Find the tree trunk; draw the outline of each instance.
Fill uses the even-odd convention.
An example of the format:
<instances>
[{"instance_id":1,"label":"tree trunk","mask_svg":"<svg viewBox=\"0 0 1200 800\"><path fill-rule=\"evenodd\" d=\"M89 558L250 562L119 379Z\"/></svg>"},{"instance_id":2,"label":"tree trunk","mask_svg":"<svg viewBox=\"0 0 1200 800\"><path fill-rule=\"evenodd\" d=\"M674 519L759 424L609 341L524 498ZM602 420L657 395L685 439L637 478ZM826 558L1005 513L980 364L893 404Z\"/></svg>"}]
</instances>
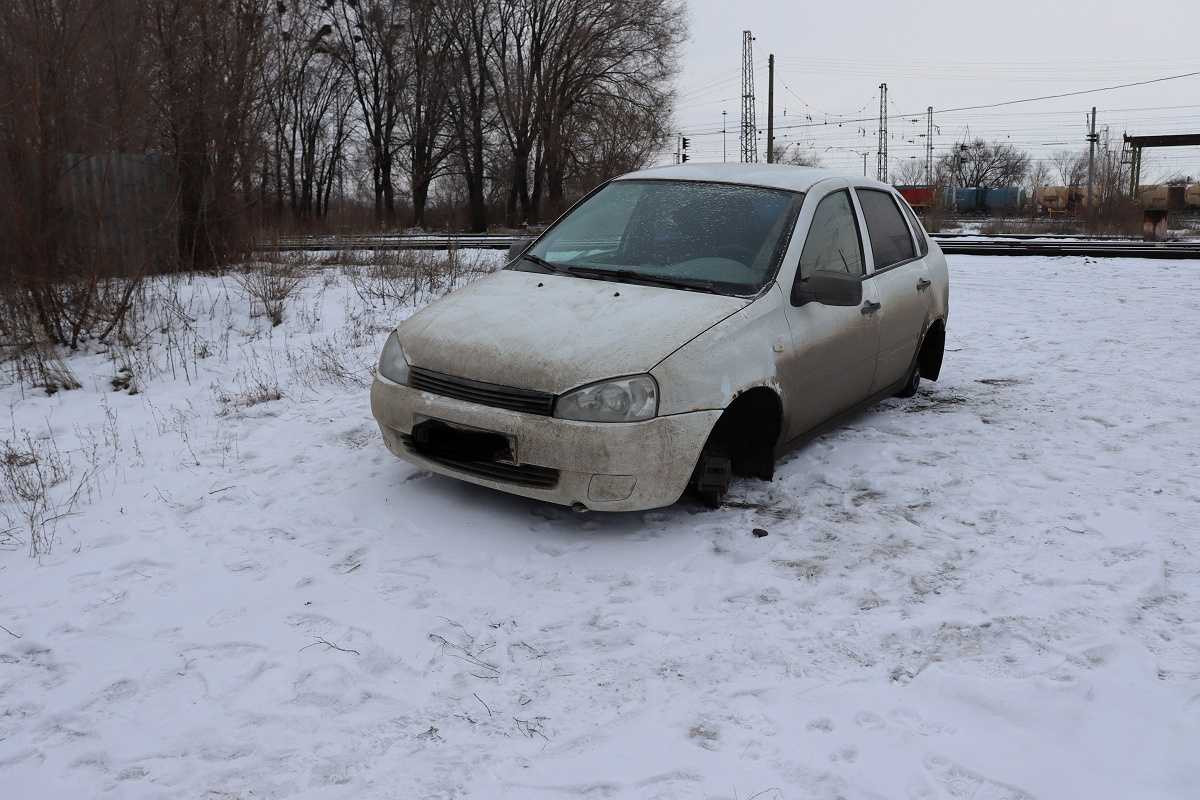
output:
<instances>
[{"instance_id":1,"label":"tree trunk","mask_svg":"<svg viewBox=\"0 0 1200 800\"><path fill-rule=\"evenodd\" d=\"M430 182L427 178L422 178L418 180L414 179L412 190L412 201L413 205L412 220L412 226L416 228L424 228L425 224L425 214Z\"/></svg>"}]
</instances>

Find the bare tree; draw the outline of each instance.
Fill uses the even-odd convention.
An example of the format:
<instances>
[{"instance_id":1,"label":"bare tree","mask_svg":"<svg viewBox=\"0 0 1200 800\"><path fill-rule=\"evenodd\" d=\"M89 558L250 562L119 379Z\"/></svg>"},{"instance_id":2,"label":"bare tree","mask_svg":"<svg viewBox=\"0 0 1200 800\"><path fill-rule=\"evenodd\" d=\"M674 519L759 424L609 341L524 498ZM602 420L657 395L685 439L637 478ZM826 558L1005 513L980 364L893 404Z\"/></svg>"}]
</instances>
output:
<instances>
[{"instance_id":1,"label":"bare tree","mask_svg":"<svg viewBox=\"0 0 1200 800\"><path fill-rule=\"evenodd\" d=\"M455 0L442 6L446 15L443 22L451 36L453 65L450 71L452 98L449 108L450 123L455 146L454 159L466 189L469 230L479 232L487 230L487 211L485 188L487 165L485 161L488 145L488 134L495 126L495 113L491 95L492 27L495 23L496 0Z\"/></svg>"},{"instance_id":2,"label":"bare tree","mask_svg":"<svg viewBox=\"0 0 1200 800\"><path fill-rule=\"evenodd\" d=\"M898 185L924 185L926 180L925 160L921 159L911 158L903 160L900 166L892 175L893 182Z\"/></svg>"},{"instance_id":3,"label":"bare tree","mask_svg":"<svg viewBox=\"0 0 1200 800\"><path fill-rule=\"evenodd\" d=\"M1086 181L1088 166L1088 159L1086 153L1068 150L1059 150L1051 155L1051 164L1056 172L1061 185L1073 189L1079 188Z\"/></svg>"},{"instance_id":4,"label":"bare tree","mask_svg":"<svg viewBox=\"0 0 1200 800\"><path fill-rule=\"evenodd\" d=\"M1027 153L1009 144L1001 142L989 143L982 139L976 139L971 142L961 144L939 157L936 168L940 182L949 182L962 187L986 187L1013 186L1023 184L1029 168L1030 159Z\"/></svg>"},{"instance_id":5,"label":"bare tree","mask_svg":"<svg viewBox=\"0 0 1200 800\"><path fill-rule=\"evenodd\" d=\"M170 205L157 222L170 238L165 255L123 252L121 274L176 265L204 269L224 266L249 251L252 218L282 224L318 225L329 212L333 188L374 211L375 224L394 224L399 191L412 194L412 224L425 225L431 192L448 204L465 206L471 229L487 229L489 212L503 204L508 223L536 222L563 209L573 197L616 173L645 166L667 140L673 101L671 86L685 29L683 0L11 0L0 5L0 186L0 254L44 283L25 304L56 341L75 342L91 312L79 308L64 322L63 281L82 280L114 223L122 243L143 220L118 219L111 208L93 207L90 227L83 224L74 186L104 163L118 163L142 176L160 175ZM71 289L69 296L90 304L95 293Z\"/></svg>"},{"instance_id":6,"label":"bare tree","mask_svg":"<svg viewBox=\"0 0 1200 800\"><path fill-rule=\"evenodd\" d=\"M413 210L412 225L422 227L425 221L425 209L431 183L437 177L452 149L452 141L447 130L452 94L449 74L454 63L455 36L450 29L458 20L448 20L442 15L435 13L436 5L432 0L407 0L407 18L405 27L406 67L409 75L401 108L401 124L404 134Z\"/></svg>"},{"instance_id":7,"label":"bare tree","mask_svg":"<svg viewBox=\"0 0 1200 800\"><path fill-rule=\"evenodd\" d=\"M0 195L0 337L23 347L49 342L75 346L86 331L103 338L122 322L138 277L147 269L149 256L132 225L143 221L129 211L128 198L114 197L120 185L114 171L129 163L119 157L123 151L143 151L152 140L153 126L148 123L149 101L146 79L146 49L141 45L145 10L136 0L14 0L0 5L0 184L6 188ZM116 275L127 276L122 285L108 279ZM112 157L92 159L94 152Z\"/></svg>"},{"instance_id":8,"label":"bare tree","mask_svg":"<svg viewBox=\"0 0 1200 800\"><path fill-rule=\"evenodd\" d=\"M262 98L262 75L267 52L265 30L268 0L243 0L235 5L221 0L148 0L151 4L151 34L154 51L154 89L166 131L167 149L174 161L178 177L180 257L185 265L203 268L223 264L246 250L245 220L260 140L259 131L265 116Z\"/></svg>"},{"instance_id":9,"label":"bare tree","mask_svg":"<svg viewBox=\"0 0 1200 800\"><path fill-rule=\"evenodd\" d=\"M533 205L538 210L544 188L551 217L556 215L564 208L564 188L570 153L569 132L576 116L594 116L599 108L611 109L614 103L636 114L669 113L671 102L670 77L675 73L678 48L686 33L683 7L673 0L638 0L634 2L613 2L609 0L577 0L566 5L567 17L550 43L538 82L538 116L542 157L534 180Z\"/></svg>"},{"instance_id":10,"label":"bare tree","mask_svg":"<svg viewBox=\"0 0 1200 800\"><path fill-rule=\"evenodd\" d=\"M505 213L507 225L514 226L531 220L533 209L533 195L530 184L530 165L539 134L539 78L551 42L565 23L562 0L504 0L498 4L493 33L492 66L486 71L493 90L500 128L507 145L510 173Z\"/></svg>"},{"instance_id":11,"label":"bare tree","mask_svg":"<svg viewBox=\"0 0 1200 800\"><path fill-rule=\"evenodd\" d=\"M406 18L403 4L390 0L330 0L325 4L329 10L329 51L345 65L359 108L367 145L371 158L371 173L376 219L380 223L395 221L395 189L394 176L398 147L396 136L408 76L403 61L403 41Z\"/></svg>"},{"instance_id":12,"label":"bare tree","mask_svg":"<svg viewBox=\"0 0 1200 800\"><path fill-rule=\"evenodd\" d=\"M645 167L670 136L669 128L670 116L667 108L648 109L635 105L629 105L610 98L606 104L589 106L586 112L572 115L572 125L564 135L568 143L568 161L565 173L565 190L578 197L611 177Z\"/></svg>"},{"instance_id":13,"label":"bare tree","mask_svg":"<svg viewBox=\"0 0 1200 800\"><path fill-rule=\"evenodd\" d=\"M1027 180L1030 191L1035 194L1040 190L1051 184L1053 179L1050 165L1043 159L1032 160Z\"/></svg>"}]
</instances>

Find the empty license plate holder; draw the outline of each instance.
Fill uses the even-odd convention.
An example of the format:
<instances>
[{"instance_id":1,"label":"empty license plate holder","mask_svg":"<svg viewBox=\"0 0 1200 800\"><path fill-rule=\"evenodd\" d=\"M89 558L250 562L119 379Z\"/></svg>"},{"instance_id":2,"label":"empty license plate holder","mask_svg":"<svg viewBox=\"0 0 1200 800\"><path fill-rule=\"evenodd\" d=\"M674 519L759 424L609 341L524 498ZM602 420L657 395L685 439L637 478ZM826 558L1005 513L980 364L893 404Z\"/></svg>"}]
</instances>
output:
<instances>
[{"instance_id":1,"label":"empty license plate holder","mask_svg":"<svg viewBox=\"0 0 1200 800\"><path fill-rule=\"evenodd\" d=\"M435 419L428 418L414 424L411 435L413 443L418 452L437 458L468 462L474 461L516 464L517 451L515 438L498 432L458 425Z\"/></svg>"}]
</instances>

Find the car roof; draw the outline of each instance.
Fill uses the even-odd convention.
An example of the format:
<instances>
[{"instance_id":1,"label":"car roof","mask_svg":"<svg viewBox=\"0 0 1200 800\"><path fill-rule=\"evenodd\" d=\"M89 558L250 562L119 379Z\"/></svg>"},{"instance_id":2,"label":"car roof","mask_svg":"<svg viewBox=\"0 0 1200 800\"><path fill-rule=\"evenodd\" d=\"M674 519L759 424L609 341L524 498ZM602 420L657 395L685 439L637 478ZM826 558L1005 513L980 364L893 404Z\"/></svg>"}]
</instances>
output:
<instances>
[{"instance_id":1,"label":"car roof","mask_svg":"<svg viewBox=\"0 0 1200 800\"><path fill-rule=\"evenodd\" d=\"M806 192L819 182L830 179L845 179L856 185L890 189L886 184L867 178L824 169L777 164L716 163L691 163L683 165L653 167L625 174L615 180L670 180L716 182L782 189L791 191Z\"/></svg>"}]
</instances>

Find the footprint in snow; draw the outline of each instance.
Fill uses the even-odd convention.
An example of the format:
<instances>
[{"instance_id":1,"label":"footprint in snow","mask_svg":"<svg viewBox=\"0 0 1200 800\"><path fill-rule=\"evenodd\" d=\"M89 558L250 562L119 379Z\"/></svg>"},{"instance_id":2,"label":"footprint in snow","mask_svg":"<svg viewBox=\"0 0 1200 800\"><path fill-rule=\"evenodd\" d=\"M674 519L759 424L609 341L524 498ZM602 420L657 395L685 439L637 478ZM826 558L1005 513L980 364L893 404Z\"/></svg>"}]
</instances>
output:
<instances>
[{"instance_id":1,"label":"footprint in snow","mask_svg":"<svg viewBox=\"0 0 1200 800\"><path fill-rule=\"evenodd\" d=\"M133 697L138 691L138 685L136 681L129 679L123 679L115 682L106 687L101 695L106 702L115 702Z\"/></svg>"},{"instance_id":2,"label":"footprint in snow","mask_svg":"<svg viewBox=\"0 0 1200 800\"><path fill-rule=\"evenodd\" d=\"M332 565L333 570L342 574L347 574L356 571L363 565L367 552L367 548L356 548L348 553Z\"/></svg>"},{"instance_id":3,"label":"footprint in snow","mask_svg":"<svg viewBox=\"0 0 1200 800\"><path fill-rule=\"evenodd\" d=\"M867 711L860 711L855 716L855 722L861 728L868 730L882 730L887 726L881 716L873 712Z\"/></svg>"},{"instance_id":4,"label":"footprint in snow","mask_svg":"<svg viewBox=\"0 0 1200 800\"><path fill-rule=\"evenodd\" d=\"M830 754L830 761L836 763L842 762L843 763L852 764L857 761L858 756L858 752L857 748L851 745L847 745Z\"/></svg>"},{"instance_id":5,"label":"footprint in snow","mask_svg":"<svg viewBox=\"0 0 1200 800\"><path fill-rule=\"evenodd\" d=\"M930 756L925 759L924 765L929 775L942 785L952 798L985 798L989 800L1034 800L1032 795L1017 787L985 777L940 756Z\"/></svg>"}]
</instances>

